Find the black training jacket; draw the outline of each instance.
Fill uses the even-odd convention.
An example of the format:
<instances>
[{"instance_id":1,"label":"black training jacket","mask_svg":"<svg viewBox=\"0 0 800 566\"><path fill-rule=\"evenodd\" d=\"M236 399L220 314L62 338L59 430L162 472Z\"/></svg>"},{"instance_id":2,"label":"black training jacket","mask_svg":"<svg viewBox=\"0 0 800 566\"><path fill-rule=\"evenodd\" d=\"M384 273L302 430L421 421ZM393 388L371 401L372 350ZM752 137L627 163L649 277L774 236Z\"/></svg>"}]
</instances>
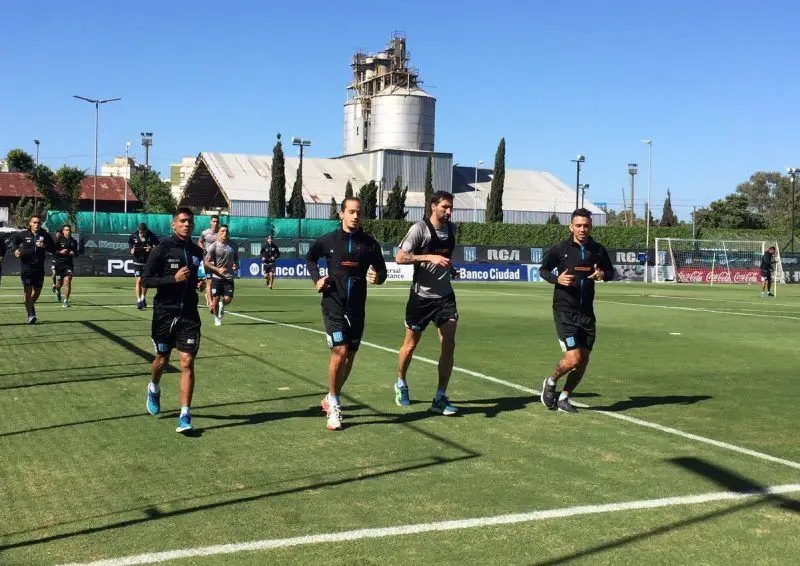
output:
<instances>
[{"instance_id":1,"label":"black training jacket","mask_svg":"<svg viewBox=\"0 0 800 566\"><path fill-rule=\"evenodd\" d=\"M15 234L12 241L12 249L20 251L20 261L22 269L32 269L38 271L43 271L47 253L53 253L56 249L55 245L49 233L40 229L38 233L34 234L28 229ZM36 241L40 239L43 243L43 247L36 247Z\"/></svg>"},{"instance_id":2,"label":"black training jacket","mask_svg":"<svg viewBox=\"0 0 800 566\"><path fill-rule=\"evenodd\" d=\"M323 292L322 305L329 308L350 311L364 310L367 294L366 272L371 265L377 273L379 284L384 282L387 276L387 270L380 246L376 240L361 230L349 234L341 228L316 240L306 256L307 268L315 285L321 277L318 263L319 259L326 259L329 277L327 289Z\"/></svg>"},{"instance_id":3,"label":"black training jacket","mask_svg":"<svg viewBox=\"0 0 800 566\"><path fill-rule=\"evenodd\" d=\"M198 317L197 307L198 299L196 290L198 279L197 275L198 267L202 264L204 252L200 247L188 240L182 240L173 234L171 237L163 239L151 252L143 271L142 283L145 287L158 289L154 301L154 310L158 314L163 314L171 316ZM176 272L187 265L190 269L190 275L184 282L176 282L175 277Z\"/></svg>"},{"instance_id":4,"label":"black training jacket","mask_svg":"<svg viewBox=\"0 0 800 566\"><path fill-rule=\"evenodd\" d=\"M65 237L62 233L58 233L55 242L56 252L60 252L63 250L67 250L67 254L57 253L53 253L53 264L57 267L66 267L70 269L74 269L74 258L78 253L78 242L71 235L69 238ZM71 251L74 255L70 255Z\"/></svg>"},{"instance_id":5,"label":"black training jacket","mask_svg":"<svg viewBox=\"0 0 800 566\"><path fill-rule=\"evenodd\" d=\"M604 273L604 280L609 281L613 279L614 269L609 256L605 248L590 237L583 247L570 238L559 243L549 249L542 261L540 269L540 276L550 283L555 285L553 301L553 310L578 312L593 315L593 304L595 292L595 281L586 278L594 271L594 264ZM558 284L557 279L558 275L565 272L576 276L572 286L565 286Z\"/></svg>"},{"instance_id":6,"label":"black training jacket","mask_svg":"<svg viewBox=\"0 0 800 566\"><path fill-rule=\"evenodd\" d=\"M773 255L769 251L765 251L763 255L761 261L760 270L766 272L771 272L773 269Z\"/></svg>"},{"instance_id":7,"label":"black training jacket","mask_svg":"<svg viewBox=\"0 0 800 566\"><path fill-rule=\"evenodd\" d=\"M144 249L146 245L154 248L158 245L159 240L155 234L149 229L143 238L139 233L138 230L129 236L129 246L133 251L133 256L136 263L144 264L148 261L149 252Z\"/></svg>"},{"instance_id":8,"label":"black training jacket","mask_svg":"<svg viewBox=\"0 0 800 566\"><path fill-rule=\"evenodd\" d=\"M281 254L277 245L273 243L274 244L264 244L261 249L260 255L263 262L269 263L273 263L279 258Z\"/></svg>"}]
</instances>

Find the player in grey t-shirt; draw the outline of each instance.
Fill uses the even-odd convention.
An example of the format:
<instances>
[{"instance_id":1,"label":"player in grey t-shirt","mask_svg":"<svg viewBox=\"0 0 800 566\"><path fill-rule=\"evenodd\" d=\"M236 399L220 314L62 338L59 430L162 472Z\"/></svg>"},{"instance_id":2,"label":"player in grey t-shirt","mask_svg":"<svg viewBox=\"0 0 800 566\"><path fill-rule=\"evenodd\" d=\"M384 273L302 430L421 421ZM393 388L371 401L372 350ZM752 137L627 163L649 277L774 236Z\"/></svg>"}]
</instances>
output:
<instances>
[{"instance_id":1,"label":"player in grey t-shirt","mask_svg":"<svg viewBox=\"0 0 800 566\"><path fill-rule=\"evenodd\" d=\"M217 240L206 248L204 263L207 272L211 274L212 300L212 310L216 327L221 325L225 306L231 303L234 292L234 277L239 264L238 253L235 246L229 242L229 227L223 224L219 228Z\"/></svg>"},{"instance_id":2,"label":"player in grey t-shirt","mask_svg":"<svg viewBox=\"0 0 800 566\"><path fill-rule=\"evenodd\" d=\"M398 376L395 385L395 403L400 406L411 406L406 375L414 352L425 329L431 321L437 326L441 345L441 352L438 365L439 373L438 387L430 411L448 416L455 415L458 409L449 403L446 392L454 362L455 339L458 317L457 307L451 280L457 273L450 260L456 243L455 227L450 221L454 196L446 191L437 191L432 195L429 209L430 217L413 225L401 243L396 259L398 264L414 264L414 277L405 315L405 338L399 354Z\"/></svg>"},{"instance_id":3,"label":"player in grey t-shirt","mask_svg":"<svg viewBox=\"0 0 800 566\"><path fill-rule=\"evenodd\" d=\"M198 240L197 245L205 251L207 251L208 247L216 241L218 236L219 219L219 215L212 215L210 222L210 228L203 230ZM211 292L212 282L210 273L206 271L205 292L207 307L211 310L212 297Z\"/></svg>"}]
</instances>

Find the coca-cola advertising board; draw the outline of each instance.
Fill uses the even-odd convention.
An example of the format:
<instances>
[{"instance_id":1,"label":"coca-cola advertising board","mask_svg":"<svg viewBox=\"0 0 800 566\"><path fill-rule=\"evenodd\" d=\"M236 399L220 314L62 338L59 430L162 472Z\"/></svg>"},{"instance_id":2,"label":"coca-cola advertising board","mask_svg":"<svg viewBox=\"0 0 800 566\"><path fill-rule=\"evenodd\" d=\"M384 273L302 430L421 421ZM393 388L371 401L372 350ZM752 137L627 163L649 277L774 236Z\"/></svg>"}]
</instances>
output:
<instances>
[{"instance_id":1,"label":"coca-cola advertising board","mask_svg":"<svg viewBox=\"0 0 800 566\"><path fill-rule=\"evenodd\" d=\"M687 268L685 267L676 269L676 275L678 282L689 283L711 283L713 274L713 282L723 284L735 283L740 284L755 283L760 282L760 272L756 269L735 269L728 271L705 269Z\"/></svg>"}]
</instances>

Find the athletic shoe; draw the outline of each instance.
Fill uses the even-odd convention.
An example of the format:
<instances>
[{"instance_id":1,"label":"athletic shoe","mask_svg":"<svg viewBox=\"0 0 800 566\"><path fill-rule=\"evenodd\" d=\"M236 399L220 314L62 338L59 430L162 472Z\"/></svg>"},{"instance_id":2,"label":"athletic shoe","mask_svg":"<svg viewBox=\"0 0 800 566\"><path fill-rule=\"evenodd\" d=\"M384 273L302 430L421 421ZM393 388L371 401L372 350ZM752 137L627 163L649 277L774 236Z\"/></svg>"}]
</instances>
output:
<instances>
[{"instance_id":1,"label":"athletic shoe","mask_svg":"<svg viewBox=\"0 0 800 566\"><path fill-rule=\"evenodd\" d=\"M64 308L68 308L72 305L69 304L67 299L64 299L63 302L63 306Z\"/></svg>"},{"instance_id":2,"label":"athletic shoe","mask_svg":"<svg viewBox=\"0 0 800 566\"><path fill-rule=\"evenodd\" d=\"M31 314L28 318L28 324L35 324L37 321L35 314Z\"/></svg>"},{"instance_id":3,"label":"athletic shoe","mask_svg":"<svg viewBox=\"0 0 800 566\"><path fill-rule=\"evenodd\" d=\"M55 291L56 297L58 302L60 302L62 301L62 297L60 289L56 288Z\"/></svg>"},{"instance_id":4,"label":"athletic shoe","mask_svg":"<svg viewBox=\"0 0 800 566\"><path fill-rule=\"evenodd\" d=\"M548 385L548 379L550 378L545 378L542 386L542 390L540 398L541 401L544 406L549 409L553 409L556 408L556 401L557 399L556 394L555 385Z\"/></svg>"},{"instance_id":5,"label":"athletic shoe","mask_svg":"<svg viewBox=\"0 0 800 566\"><path fill-rule=\"evenodd\" d=\"M570 403L569 398L567 398L558 400L556 405L558 411L573 414L577 414L579 410Z\"/></svg>"},{"instance_id":6,"label":"athletic shoe","mask_svg":"<svg viewBox=\"0 0 800 566\"><path fill-rule=\"evenodd\" d=\"M146 406L148 413L155 416L160 412L160 391L156 393L151 391L148 384L148 392Z\"/></svg>"},{"instance_id":7,"label":"athletic shoe","mask_svg":"<svg viewBox=\"0 0 800 566\"><path fill-rule=\"evenodd\" d=\"M54 284L51 288L52 293L55 294L57 290L57 288Z\"/></svg>"},{"instance_id":8,"label":"athletic shoe","mask_svg":"<svg viewBox=\"0 0 800 566\"><path fill-rule=\"evenodd\" d=\"M142 302L142 308L143 310L147 308L147 305L146 298L143 298L141 302Z\"/></svg>"},{"instance_id":9,"label":"athletic shoe","mask_svg":"<svg viewBox=\"0 0 800 566\"><path fill-rule=\"evenodd\" d=\"M192 431L193 427L191 421L191 417L188 413L180 416L178 421L178 425L175 432L182 433Z\"/></svg>"},{"instance_id":10,"label":"athletic shoe","mask_svg":"<svg viewBox=\"0 0 800 566\"><path fill-rule=\"evenodd\" d=\"M452 416L458 413L458 408L450 404L449 400L447 396L443 396L438 399L434 399L430 408L429 407L429 411L446 416Z\"/></svg>"},{"instance_id":11,"label":"athletic shoe","mask_svg":"<svg viewBox=\"0 0 800 566\"><path fill-rule=\"evenodd\" d=\"M329 404L327 395L321 400L321 405L327 416L327 426L328 430L333 431L342 430L342 421L340 405L335 405Z\"/></svg>"},{"instance_id":12,"label":"athletic shoe","mask_svg":"<svg viewBox=\"0 0 800 566\"><path fill-rule=\"evenodd\" d=\"M143 310L144 308L144 306L143 301L139 300L136 305L137 306L137 310Z\"/></svg>"},{"instance_id":13,"label":"athletic shoe","mask_svg":"<svg viewBox=\"0 0 800 566\"><path fill-rule=\"evenodd\" d=\"M215 326L220 326L222 325L222 321L221 320L218 316L214 316L214 322Z\"/></svg>"},{"instance_id":14,"label":"athletic shoe","mask_svg":"<svg viewBox=\"0 0 800 566\"><path fill-rule=\"evenodd\" d=\"M776 296L774 294L770 292L770 293L767 294L768 297L772 297Z\"/></svg>"},{"instance_id":15,"label":"athletic shoe","mask_svg":"<svg viewBox=\"0 0 800 566\"><path fill-rule=\"evenodd\" d=\"M409 394L409 390L408 386L400 386L395 382L394 386L395 396L395 401L396 405L406 407L411 405Z\"/></svg>"}]
</instances>

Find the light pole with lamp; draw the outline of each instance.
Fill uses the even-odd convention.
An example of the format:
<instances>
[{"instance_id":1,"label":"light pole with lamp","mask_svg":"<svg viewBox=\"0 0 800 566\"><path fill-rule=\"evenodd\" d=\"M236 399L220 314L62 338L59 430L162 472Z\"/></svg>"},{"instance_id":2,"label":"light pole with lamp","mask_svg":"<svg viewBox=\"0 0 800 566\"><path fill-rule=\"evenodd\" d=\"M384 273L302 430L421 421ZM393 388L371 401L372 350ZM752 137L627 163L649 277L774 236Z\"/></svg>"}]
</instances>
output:
<instances>
[{"instance_id":1,"label":"light pole with lamp","mask_svg":"<svg viewBox=\"0 0 800 566\"><path fill-rule=\"evenodd\" d=\"M800 168L786 168L787 172L791 178L791 193L792 197L791 204L791 248L792 254L794 251L795 229L795 180L797 175L800 174Z\"/></svg>"},{"instance_id":2,"label":"light pole with lamp","mask_svg":"<svg viewBox=\"0 0 800 566\"><path fill-rule=\"evenodd\" d=\"M585 163L585 157L583 154L579 154L576 159L570 160L576 164L576 198L575 209L579 208L580 177L581 164Z\"/></svg>"},{"instance_id":3,"label":"light pole with lamp","mask_svg":"<svg viewBox=\"0 0 800 566\"><path fill-rule=\"evenodd\" d=\"M129 151L132 144L130 141L127 141L125 145L125 173L123 176L125 181L124 200L124 213L128 214L127 213L128 199L128 183L130 175Z\"/></svg>"},{"instance_id":4,"label":"light pole with lamp","mask_svg":"<svg viewBox=\"0 0 800 566\"><path fill-rule=\"evenodd\" d=\"M73 95L73 98L86 101L92 104L94 104L96 117L95 122L95 156L94 174L93 197L92 233L96 232L96 211L97 189L98 161L99 120L99 105L121 100L121 98L105 99L92 99L76 95Z\"/></svg>"},{"instance_id":5,"label":"light pole with lamp","mask_svg":"<svg viewBox=\"0 0 800 566\"><path fill-rule=\"evenodd\" d=\"M648 146L648 178L647 201L647 207L645 220L646 224L646 246L645 263L644 282L648 283L649 253L649 241L651 217L651 209L652 205L651 198L652 170L652 139L640 140Z\"/></svg>"},{"instance_id":6,"label":"light pole with lamp","mask_svg":"<svg viewBox=\"0 0 800 566\"><path fill-rule=\"evenodd\" d=\"M301 180L300 191L300 198L302 198L302 173L304 150L305 147L311 147L311 141L303 139L300 137L292 137L292 144L299 147L299 164L298 175ZM300 233L301 223L298 217L298 238L300 237Z\"/></svg>"},{"instance_id":7,"label":"light pole with lamp","mask_svg":"<svg viewBox=\"0 0 800 566\"><path fill-rule=\"evenodd\" d=\"M628 172L631 178L631 184L630 207L630 224L631 228L634 224L634 208L635 180L635 176L638 172L638 164L634 163L628 163Z\"/></svg>"},{"instance_id":8,"label":"light pole with lamp","mask_svg":"<svg viewBox=\"0 0 800 566\"><path fill-rule=\"evenodd\" d=\"M38 168L39 162L39 154L40 140L34 138L34 142L36 146L36 155L35 164Z\"/></svg>"},{"instance_id":9,"label":"light pole with lamp","mask_svg":"<svg viewBox=\"0 0 800 566\"><path fill-rule=\"evenodd\" d=\"M477 222L477 193L478 191L477 187L478 179L478 170L480 165L484 164L484 160L480 160L476 163L475 172L475 180L473 196L474 196L474 211L473 222Z\"/></svg>"},{"instance_id":10,"label":"light pole with lamp","mask_svg":"<svg viewBox=\"0 0 800 566\"><path fill-rule=\"evenodd\" d=\"M581 191L580 202L580 207L582 208L584 207L585 193L588 190L590 186L589 184L581 184L580 187Z\"/></svg>"}]
</instances>

